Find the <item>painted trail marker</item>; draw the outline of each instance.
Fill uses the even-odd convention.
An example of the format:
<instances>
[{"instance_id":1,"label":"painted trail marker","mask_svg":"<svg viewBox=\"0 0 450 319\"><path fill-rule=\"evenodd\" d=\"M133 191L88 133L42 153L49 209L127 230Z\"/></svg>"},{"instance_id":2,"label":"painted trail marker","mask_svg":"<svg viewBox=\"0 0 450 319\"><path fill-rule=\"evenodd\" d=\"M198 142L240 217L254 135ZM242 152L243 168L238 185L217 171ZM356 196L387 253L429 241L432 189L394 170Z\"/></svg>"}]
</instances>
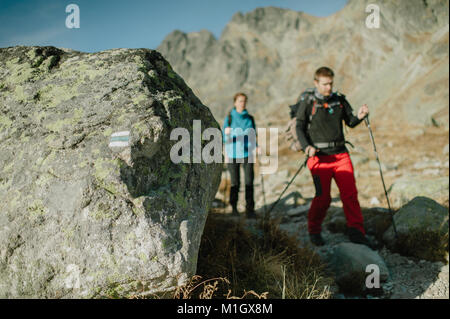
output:
<instances>
[{"instance_id":1,"label":"painted trail marker","mask_svg":"<svg viewBox=\"0 0 450 319\"><path fill-rule=\"evenodd\" d=\"M121 132L117 132L112 134L110 138L109 148L110 147L125 147L129 146L129 138L130 132L128 131L123 131Z\"/></svg>"}]
</instances>

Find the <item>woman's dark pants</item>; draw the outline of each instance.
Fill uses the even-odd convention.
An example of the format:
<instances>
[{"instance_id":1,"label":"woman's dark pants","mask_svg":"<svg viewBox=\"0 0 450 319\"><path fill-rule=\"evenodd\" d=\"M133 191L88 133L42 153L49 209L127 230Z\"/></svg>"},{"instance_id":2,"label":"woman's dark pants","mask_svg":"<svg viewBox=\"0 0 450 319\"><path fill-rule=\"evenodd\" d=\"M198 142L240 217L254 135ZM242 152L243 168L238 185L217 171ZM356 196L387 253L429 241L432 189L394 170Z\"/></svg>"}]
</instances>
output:
<instances>
[{"instance_id":1,"label":"woman's dark pants","mask_svg":"<svg viewBox=\"0 0 450 319\"><path fill-rule=\"evenodd\" d=\"M255 207L254 196L254 189L253 185L254 175L254 163L249 163L249 158L248 157L241 159L236 159L230 158L230 163L227 165L230 172L231 178L230 203L233 208L237 208L238 197L240 185L240 168L242 165L244 170L245 188L245 192L246 208L247 212L253 212Z\"/></svg>"}]
</instances>

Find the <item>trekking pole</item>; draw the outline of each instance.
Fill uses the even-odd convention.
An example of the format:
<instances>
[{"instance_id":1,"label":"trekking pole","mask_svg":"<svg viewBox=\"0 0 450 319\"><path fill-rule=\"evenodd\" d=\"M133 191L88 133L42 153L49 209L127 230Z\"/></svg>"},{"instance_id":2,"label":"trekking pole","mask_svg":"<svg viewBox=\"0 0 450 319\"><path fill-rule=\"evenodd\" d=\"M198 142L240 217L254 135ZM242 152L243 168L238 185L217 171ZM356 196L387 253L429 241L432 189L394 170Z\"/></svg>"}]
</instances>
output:
<instances>
[{"instance_id":1,"label":"trekking pole","mask_svg":"<svg viewBox=\"0 0 450 319\"><path fill-rule=\"evenodd\" d=\"M295 174L291 180L280 195L276 202L273 204L269 210L265 215L265 219L268 219L270 213L273 209L278 203L283 195L287 189L292 183L296 177L300 172L306 165L307 163L308 157L306 157L305 161L304 161Z\"/></svg>"},{"instance_id":2,"label":"trekking pole","mask_svg":"<svg viewBox=\"0 0 450 319\"><path fill-rule=\"evenodd\" d=\"M377 163L378 161L379 170L384 190L388 205L389 211L391 215L392 222L395 235L396 240L398 237L397 231L395 223L394 218L389 199L384 180L383 176L382 169L378 154L377 152L375 143L372 131L370 124L368 114L364 119L367 126L369 130L370 136L373 146L376 157Z\"/></svg>"},{"instance_id":3,"label":"trekking pole","mask_svg":"<svg viewBox=\"0 0 450 319\"><path fill-rule=\"evenodd\" d=\"M227 168L226 169L226 174L225 183L224 200L223 199L224 205L224 210L225 212L229 203L228 201L229 197L227 197L228 189L228 183L227 179L229 174L230 174ZM231 182L231 175L230 177L230 184Z\"/></svg>"},{"instance_id":4,"label":"trekking pole","mask_svg":"<svg viewBox=\"0 0 450 319\"><path fill-rule=\"evenodd\" d=\"M263 173L262 175L260 171L261 179L261 184L263 197L264 203L264 215L266 215L267 208L266 205L266 201L264 187L264 178ZM261 166L260 169L261 171Z\"/></svg>"}]
</instances>

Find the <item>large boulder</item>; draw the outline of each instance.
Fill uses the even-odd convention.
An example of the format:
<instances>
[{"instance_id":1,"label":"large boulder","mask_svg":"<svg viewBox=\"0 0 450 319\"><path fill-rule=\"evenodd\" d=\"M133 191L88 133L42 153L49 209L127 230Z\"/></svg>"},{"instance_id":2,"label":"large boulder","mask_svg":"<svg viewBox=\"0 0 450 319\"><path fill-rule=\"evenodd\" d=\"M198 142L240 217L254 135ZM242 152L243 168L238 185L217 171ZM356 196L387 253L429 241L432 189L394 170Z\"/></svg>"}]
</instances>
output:
<instances>
[{"instance_id":1,"label":"large boulder","mask_svg":"<svg viewBox=\"0 0 450 319\"><path fill-rule=\"evenodd\" d=\"M431 199L424 197L416 197L404 206L394 215L394 219L398 237L395 237L393 225L384 233L383 238L389 248L402 254L432 261L439 261L446 262L446 255L448 255L449 225L449 213L448 209Z\"/></svg>"},{"instance_id":2,"label":"large boulder","mask_svg":"<svg viewBox=\"0 0 450 319\"><path fill-rule=\"evenodd\" d=\"M177 141L171 141L170 132L177 127L186 128L192 136L194 119L200 120L202 128L220 128L212 115L158 52L146 49L117 49L94 53L85 53L51 47L9 47L0 50L0 298L61 298L124 297L132 295L164 294L185 283L196 271L198 249L208 210L218 187L222 163L174 163L170 157L170 150Z\"/></svg>"},{"instance_id":3,"label":"large boulder","mask_svg":"<svg viewBox=\"0 0 450 319\"><path fill-rule=\"evenodd\" d=\"M366 246L347 242L336 245L334 248L333 254L330 260L330 264L336 276L336 280L342 291L357 294L370 291L370 289L375 289L375 287L367 286L367 281L374 284L373 278L367 278L371 275L378 275L377 282L385 282L389 276L389 271L382 257L375 251Z\"/></svg>"},{"instance_id":4,"label":"large boulder","mask_svg":"<svg viewBox=\"0 0 450 319\"><path fill-rule=\"evenodd\" d=\"M449 181L448 177L439 177L432 179L424 179L423 176L407 176L396 180L389 190L389 195L394 207L399 208L418 196L425 196L437 200L448 198L449 188Z\"/></svg>"}]
</instances>

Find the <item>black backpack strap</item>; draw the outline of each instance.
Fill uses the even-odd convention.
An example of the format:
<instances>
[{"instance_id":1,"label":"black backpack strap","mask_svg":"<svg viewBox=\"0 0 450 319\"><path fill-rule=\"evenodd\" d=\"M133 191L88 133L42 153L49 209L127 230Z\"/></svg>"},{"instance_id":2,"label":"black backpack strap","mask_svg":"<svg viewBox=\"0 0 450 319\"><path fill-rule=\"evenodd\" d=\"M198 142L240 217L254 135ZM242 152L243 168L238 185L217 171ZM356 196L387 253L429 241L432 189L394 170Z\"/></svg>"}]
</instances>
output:
<instances>
[{"instance_id":1,"label":"black backpack strap","mask_svg":"<svg viewBox=\"0 0 450 319\"><path fill-rule=\"evenodd\" d=\"M292 119L297 116L296 115L298 110L298 108L300 103L299 102L297 103L289 106L290 110L289 112L290 116L291 120Z\"/></svg>"},{"instance_id":2,"label":"black backpack strap","mask_svg":"<svg viewBox=\"0 0 450 319\"><path fill-rule=\"evenodd\" d=\"M309 113L308 117L307 130L308 131L310 127L312 119L317 110L316 109L316 104L317 102L314 93L314 89L306 89L308 90L304 91L300 97L301 100L307 100L307 112Z\"/></svg>"},{"instance_id":3,"label":"black backpack strap","mask_svg":"<svg viewBox=\"0 0 450 319\"><path fill-rule=\"evenodd\" d=\"M255 126L255 121L253 116L249 114L250 119L252 124L252 128L253 128L255 132L255 136L257 136L256 125Z\"/></svg>"},{"instance_id":4,"label":"black backpack strap","mask_svg":"<svg viewBox=\"0 0 450 319\"><path fill-rule=\"evenodd\" d=\"M297 103L299 103L306 98L311 97L309 96L314 95L314 90L313 88L309 88L307 89L301 93L297 100Z\"/></svg>"},{"instance_id":5,"label":"black backpack strap","mask_svg":"<svg viewBox=\"0 0 450 319\"><path fill-rule=\"evenodd\" d=\"M308 89L307 89L301 93L297 100L295 104L289 106L290 110L290 115L291 119L295 117L296 117L297 112L301 102L307 99L309 104L311 100L314 99L314 89L310 89L312 88Z\"/></svg>"},{"instance_id":6,"label":"black backpack strap","mask_svg":"<svg viewBox=\"0 0 450 319\"><path fill-rule=\"evenodd\" d=\"M249 115L249 116L251 120L253 129L257 130L256 129L256 127L254 117L251 115Z\"/></svg>"},{"instance_id":7,"label":"black backpack strap","mask_svg":"<svg viewBox=\"0 0 450 319\"><path fill-rule=\"evenodd\" d=\"M228 126L232 127L231 126L232 120L231 111L228 113Z\"/></svg>"}]
</instances>

